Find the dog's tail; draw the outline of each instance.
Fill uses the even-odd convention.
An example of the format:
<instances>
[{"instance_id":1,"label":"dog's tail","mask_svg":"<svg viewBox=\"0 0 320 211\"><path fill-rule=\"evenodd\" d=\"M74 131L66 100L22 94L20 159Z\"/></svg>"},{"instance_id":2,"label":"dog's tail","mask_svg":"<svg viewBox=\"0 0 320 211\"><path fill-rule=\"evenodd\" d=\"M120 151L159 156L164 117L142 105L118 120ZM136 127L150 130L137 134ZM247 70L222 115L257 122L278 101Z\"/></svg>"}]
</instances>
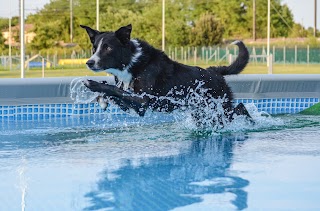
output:
<instances>
[{"instance_id":1,"label":"dog's tail","mask_svg":"<svg viewBox=\"0 0 320 211\"><path fill-rule=\"evenodd\" d=\"M229 75L238 74L245 68L249 61L249 54L248 50L243 42L239 40L237 40L231 43L237 45L239 49L239 53L235 61L229 66L211 67L207 68L210 70L211 69L216 69L214 70L220 72L220 74L225 75Z\"/></svg>"}]
</instances>

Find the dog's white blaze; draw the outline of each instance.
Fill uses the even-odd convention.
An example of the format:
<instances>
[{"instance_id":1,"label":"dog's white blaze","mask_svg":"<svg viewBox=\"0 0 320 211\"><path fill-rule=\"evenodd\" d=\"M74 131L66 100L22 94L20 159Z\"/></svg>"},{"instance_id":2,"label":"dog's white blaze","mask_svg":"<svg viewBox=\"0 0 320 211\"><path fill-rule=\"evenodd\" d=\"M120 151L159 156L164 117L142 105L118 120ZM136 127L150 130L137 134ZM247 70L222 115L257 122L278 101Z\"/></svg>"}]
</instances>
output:
<instances>
[{"instance_id":1,"label":"dog's white blaze","mask_svg":"<svg viewBox=\"0 0 320 211\"><path fill-rule=\"evenodd\" d=\"M93 60L95 63L93 69L94 67L94 71L96 71L96 72L100 70L100 71L104 71L99 69L101 68L97 66L99 65L98 64L101 58L98 55L101 49L102 44L103 40L103 37L99 42L98 46L95 52L89 59L89 60ZM89 66L88 68L90 69Z\"/></svg>"},{"instance_id":2,"label":"dog's white blaze","mask_svg":"<svg viewBox=\"0 0 320 211\"><path fill-rule=\"evenodd\" d=\"M142 54L142 49L138 41L134 39L132 39L131 42L135 45L136 49L136 51L133 55L130 62L127 66L125 66L123 70L116 69L114 68L110 68L105 70L106 72L112 74L118 78L123 84L124 85L123 88L124 90L128 89L132 79L132 75L129 71L132 66L137 62L139 58Z\"/></svg>"}]
</instances>

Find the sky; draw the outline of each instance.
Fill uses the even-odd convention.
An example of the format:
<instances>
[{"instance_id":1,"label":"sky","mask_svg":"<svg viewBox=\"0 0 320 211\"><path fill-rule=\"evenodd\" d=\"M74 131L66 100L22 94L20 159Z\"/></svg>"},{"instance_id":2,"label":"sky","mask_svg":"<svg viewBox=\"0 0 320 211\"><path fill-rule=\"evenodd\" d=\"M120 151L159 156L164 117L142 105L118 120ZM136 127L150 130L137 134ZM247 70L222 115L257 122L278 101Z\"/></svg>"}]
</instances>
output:
<instances>
[{"instance_id":1,"label":"sky","mask_svg":"<svg viewBox=\"0 0 320 211\"><path fill-rule=\"evenodd\" d=\"M293 13L296 22L301 24L306 27L314 27L314 0L282 0L282 2L287 4ZM0 17L4 17L17 16L19 15L19 0L0 0ZM25 12L26 14L30 13L35 12L43 7L43 5L50 2L50 0L25 0ZM318 1L317 8L318 12L317 23L317 28L320 29L320 1Z\"/></svg>"}]
</instances>

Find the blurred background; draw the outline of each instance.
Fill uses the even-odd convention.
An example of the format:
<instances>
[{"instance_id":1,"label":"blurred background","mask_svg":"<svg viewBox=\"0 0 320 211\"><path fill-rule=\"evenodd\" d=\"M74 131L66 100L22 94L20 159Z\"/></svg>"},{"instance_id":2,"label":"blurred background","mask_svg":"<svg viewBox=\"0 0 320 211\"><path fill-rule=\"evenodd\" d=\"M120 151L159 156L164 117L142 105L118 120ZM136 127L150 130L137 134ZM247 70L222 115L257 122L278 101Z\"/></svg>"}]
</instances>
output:
<instances>
[{"instance_id":1,"label":"blurred background","mask_svg":"<svg viewBox=\"0 0 320 211\"><path fill-rule=\"evenodd\" d=\"M226 65L231 62L238 52L236 46L228 45L235 39L242 39L248 47L251 55L251 63L243 73L251 74L280 73L320 73L320 51L317 24L318 17L317 12L318 7L317 0L230 0L226 1L222 0L97 0L93 1L79 0L18 0L10 1L0 0L1 5L0 14L0 78L20 77L22 59L26 77L45 77L80 76L94 74L85 68L85 63L91 54L91 45L86 33L79 25L86 25L101 31L112 31L130 23L133 25L132 37L145 40L155 47L163 50L173 59L186 64L197 65L204 67L212 65ZM21 58L21 23L23 19L25 56ZM22 9L24 18L20 19ZM268 34L268 16L270 21ZM270 61L272 68L270 73Z\"/></svg>"}]
</instances>

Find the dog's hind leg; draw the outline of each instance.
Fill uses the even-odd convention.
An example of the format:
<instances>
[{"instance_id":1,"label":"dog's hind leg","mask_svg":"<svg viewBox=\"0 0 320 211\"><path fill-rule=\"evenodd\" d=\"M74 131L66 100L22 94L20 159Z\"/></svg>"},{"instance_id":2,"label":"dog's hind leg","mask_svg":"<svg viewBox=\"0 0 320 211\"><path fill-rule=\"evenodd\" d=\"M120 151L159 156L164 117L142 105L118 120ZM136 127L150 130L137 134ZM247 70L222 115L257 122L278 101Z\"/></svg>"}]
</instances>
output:
<instances>
[{"instance_id":1,"label":"dog's hind leg","mask_svg":"<svg viewBox=\"0 0 320 211\"><path fill-rule=\"evenodd\" d=\"M248 121L253 124L255 123L253 119L250 115L249 113L243 104L244 103L239 103L233 110L232 114L230 116L230 120L231 122L234 118L234 115L240 115L245 116Z\"/></svg>"}]
</instances>

